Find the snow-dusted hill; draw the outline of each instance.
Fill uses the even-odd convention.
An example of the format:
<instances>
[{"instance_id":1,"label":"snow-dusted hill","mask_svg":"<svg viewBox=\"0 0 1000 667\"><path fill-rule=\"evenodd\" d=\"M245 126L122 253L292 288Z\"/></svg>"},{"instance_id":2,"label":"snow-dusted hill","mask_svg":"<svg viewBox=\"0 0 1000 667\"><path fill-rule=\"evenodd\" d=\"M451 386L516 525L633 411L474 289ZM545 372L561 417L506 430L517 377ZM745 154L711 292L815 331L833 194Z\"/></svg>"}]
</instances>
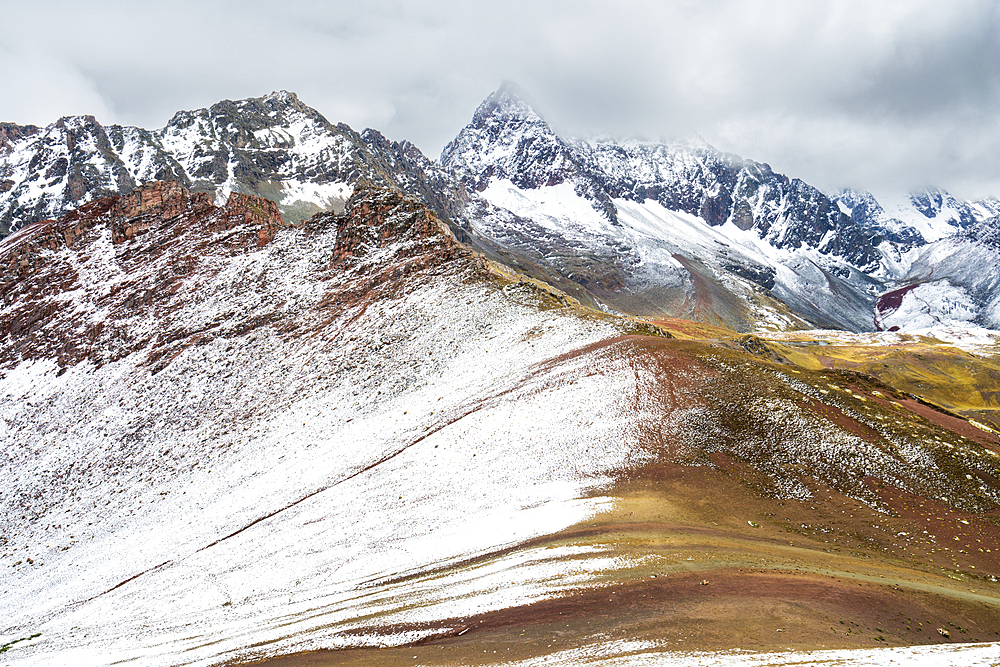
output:
<instances>
[{"instance_id":1,"label":"snow-dusted hill","mask_svg":"<svg viewBox=\"0 0 1000 667\"><path fill-rule=\"evenodd\" d=\"M975 327L1000 327L1000 203L964 202L931 191L893 209L858 191L828 196L759 164L700 145L569 141L556 135L510 85L489 97L437 163L406 143L332 124L287 92L179 113L161 130L101 125L92 117L67 117L48 127L0 125L0 218L15 231L0 241L0 652L10 665L232 665L304 650L355 648L361 662L460 664L622 663L709 664L911 660L996 661L1000 644L928 648L917 644L1000 640L1000 435L998 335ZM704 653L733 647L778 650L827 646L864 652ZM900 329L895 332L802 331L817 324L855 331Z\"/></svg>"},{"instance_id":2,"label":"snow-dusted hill","mask_svg":"<svg viewBox=\"0 0 1000 667\"><path fill-rule=\"evenodd\" d=\"M87 204L58 220L35 223L6 238L0 248L0 448L0 589L4 611L0 639L14 665L78 664L213 665L317 648L395 646L430 638L465 638L474 618L655 578L669 587L693 568L716 581L728 567L738 578L750 548L812 568L811 553L828 553L825 527L810 538L803 519L794 551L784 525L758 534L761 513L744 516L748 502L782 512L844 502L863 517L864 550L912 533L912 525L883 519L893 500L869 480L937 504L935 510L984 532L958 534L960 597L934 578L954 622L993 632L976 610L993 600L994 559L967 555L972 542L993 546L987 515L998 503L1000 468L988 431L967 437L907 413L892 390L869 377L808 372L767 362L771 345L749 336L702 345L665 338L657 327L581 309L559 292L474 254L422 201L385 188L357 187L341 214L321 214L292 227L269 200L233 193L222 206L171 181ZM626 530L655 526L653 540L605 537L606 525L625 513L634 474L678 468L685 479L708 475L710 494L697 489L698 507L717 495L724 509L711 520L681 514L666 524L670 535L711 535L712 545L654 547L663 517ZM619 200L622 236L647 252L651 272L661 249L640 244L662 226L699 228L698 218ZM892 585L919 596L927 584L891 560ZM484 191L492 202L534 213L522 190ZM866 552L853 565L823 564L839 578L873 561ZM962 607L970 573L977 575L975 605ZM562 206L581 205L573 192L554 186L539 194L563 192ZM605 220L587 205L578 212L581 226ZM588 231L534 216L566 235ZM989 388L978 380L968 385L979 406ZM689 243L710 245L715 240L692 230Z\"/></svg>"},{"instance_id":3,"label":"snow-dusted hill","mask_svg":"<svg viewBox=\"0 0 1000 667\"><path fill-rule=\"evenodd\" d=\"M30 275L7 275L2 376L2 555L3 641L42 632L18 664L101 664L134 659L145 665L210 664L220 658L368 642L352 633L368 610L403 620L446 617L550 595L553 576L571 579L575 568L558 566L552 554L529 554L431 589L416 576L550 532L592 514L604 501L579 498L635 455L625 439L628 412L613 399L598 407L577 399L598 389L617 395L630 375L609 365L599 377L587 370L602 351L585 347L621 331L614 326L522 305L477 276L487 271L424 207L384 190L353 198L348 218L317 218L301 229L267 230L274 219L240 212L238 195L223 209L176 189L140 190L121 205L96 202L76 217L27 229L9 238L3 252L30 262ZM127 240L116 236L117 229L143 228ZM509 587L502 597L484 594L501 583ZM459 594L470 587L483 589L481 597Z\"/></svg>"}]
</instances>

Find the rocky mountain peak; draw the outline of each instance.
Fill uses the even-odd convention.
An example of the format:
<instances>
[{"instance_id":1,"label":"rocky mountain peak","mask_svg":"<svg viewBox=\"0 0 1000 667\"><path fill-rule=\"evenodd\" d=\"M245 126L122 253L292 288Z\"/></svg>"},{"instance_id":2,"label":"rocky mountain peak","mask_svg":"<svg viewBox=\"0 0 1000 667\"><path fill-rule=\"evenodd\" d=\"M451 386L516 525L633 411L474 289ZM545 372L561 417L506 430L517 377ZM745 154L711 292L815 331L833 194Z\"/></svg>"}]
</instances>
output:
<instances>
[{"instance_id":1,"label":"rocky mountain peak","mask_svg":"<svg viewBox=\"0 0 1000 667\"><path fill-rule=\"evenodd\" d=\"M514 83L506 81L478 107L471 122L444 148L441 158L442 166L456 175L466 186L475 191L483 191L495 180L508 180L517 188L532 189L570 183L578 194L590 201L593 207L612 222L616 222L616 212L606 193L594 179L585 162L585 158L573 144L558 136L524 99L523 95Z\"/></svg>"},{"instance_id":2,"label":"rocky mountain peak","mask_svg":"<svg viewBox=\"0 0 1000 667\"><path fill-rule=\"evenodd\" d=\"M965 202L960 202L948 192L937 189L928 189L921 192L910 195L910 201L915 209L925 217L929 219L941 218L948 219L956 226L963 229L968 228L977 222L975 217Z\"/></svg>"},{"instance_id":3,"label":"rocky mountain peak","mask_svg":"<svg viewBox=\"0 0 1000 667\"><path fill-rule=\"evenodd\" d=\"M296 93L284 90L272 91L271 93L264 95L261 99L265 101L272 101L276 103L283 104L290 106L304 106L298 97Z\"/></svg>"},{"instance_id":4,"label":"rocky mountain peak","mask_svg":"<svg viewBox=\"0 0 1000 667\"><path fill-rule=\"evenodd\" d=\"M882 212L883 208L871 193L863 190L845 189L835 195L834 200L839 204L841 209L848 215L853 215L856 211L860 214L873 215Z\"/></svg>"},{"instance_id":5,"label":"rocky mountain peak","mask_svg":"<svg viewBox=\"0 0 1000 667\"><path fill-rule=\"evenodd\" d=\"M102 196L127 193L139 183L171 179L190 191L208 193L216 205L223 206L233 192L264 196L278 204L283 218L298 223L321 211L341 211L359 178L390 187L416 188L440 212L459 207L464 197L455 196L456 205L442 206L442 202L464 188L410 144L367 140L345 124L334 125L290 91L276 91L260 97L222 101L205 108L177 112L163 129L153 130L117 125L102 127L93 116L67 117L44 128L6 124L0 126L0 236L42 219L59 217L75 206ZM433 195L443 188L449 195Z\"/></svg>"},{"instance_id":6,"label":"rocky mountain peak","mask_svg":"<svg viewBox=\"0 0 1000 667\"><path fill-rule=\"evenodd\" d=\"M185 130L195 129L216 139L224 140L238 148L255 147L263 141L256 133L273 128L285 126L294 121L332 128L330 123L315 110L303 104L294 94L281 91L261 97L235 101L224 100L202 109L177 112L160 133L164 135L177 134Z\"/></svg>"},{"instance_id":7,"label":"rocky mountain peak","mask_svg":"<svg viewBox=\"0 0 1000 667\"><path fill-rule=\"evenodd\" d=\"M523 90L512 81L505 80L500 87L484 100L473 115L472 126L485 127L491 123L491 119L498 118L505 123L518 122L522 123L541 124L548 128L547 124L535 111L526 100Z\"/></svg>"},{"instance_id":8,"label":"rocky mountain peak","mask_svg":"<svg viewBox=\"0 0 1000 667\"><path fill-rule=\"evenodd\" d=\"M349 200L343 213L337 217L337 240L333 255L335 261L343 263L362 258L380 249L396 247L395 257L421 257L420 267L424 268L434 262L459 256L469 256L468 249L458 244L453 234L424 203L415 198L406 196L393 189L362 183ZM408 272L415 269L412 265Z\"/></svg>"},{"instance_id":9,"label":"rocky mountain peak","mask_svg":"<svg viewBox=\"0 0 1000 667\"><path fill-rule=\"evenodd\" d=\"M36 126L31 125L21 126L14 123L0 123L0 151L5 150L10 150L13 144L27 136L37 133L41 129Z\"/></svg>"}]
</instances>

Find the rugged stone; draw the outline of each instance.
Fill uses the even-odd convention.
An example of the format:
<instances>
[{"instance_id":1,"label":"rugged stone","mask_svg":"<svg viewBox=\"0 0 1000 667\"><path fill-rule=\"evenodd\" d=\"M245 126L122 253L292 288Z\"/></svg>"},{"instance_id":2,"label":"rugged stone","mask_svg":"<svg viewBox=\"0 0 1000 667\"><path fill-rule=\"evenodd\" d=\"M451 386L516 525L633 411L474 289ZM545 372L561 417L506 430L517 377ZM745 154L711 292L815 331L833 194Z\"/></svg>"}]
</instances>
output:
<instances>
[{"instance_id":1,"label":"rugged stone","mask_svg":"<svg viewBox=\"0 0 1000 667\"><path fill-rule=\"evenodd\" d=\"M117 244L124 242L139 234L146 232L154 222L173 219L187 210L191 202L188 192L175 181L163 181L141 187L124 196L117 199L112 210L112 241Z\"/></svg>"},{"instance_id":2,"label":"rugged stone","mask_svg":"<svg viewBox=\"0 0 1000 667\"><path fill-rule=\"evenodd\" d=\"M257 247L263 247L272 241L278 229L285 225L277 205L273 202L264 198L240 193L231 193L220 218L214 229L231 229L239 225L244 225L257 228Z\"/></svg>"},{"instance_id":3,"label":"rugged stone","mask_svg":"<svg viewBox=\"0 0 1000 667\"><path fill-rule=\"evenodd\" d=\"M29 136L38 132L39 128L33 125L21 126L11 123L0 123L0 150L9 149L11 145L25 137Z\"/></svg>"},{"instance_id":4,"label":"rugged stone","mask_svg":"<svg viewBox=\"0 0 1000 667\"><path fill-rule=\"evenodd\" d=\"M438 257L449 257L469 252L458 243L450 229L421 201L390 189L361 185L350 199L344 213L337 217L337 240L334 252L334 262L343 262L363 257L374 250L396 244L401 245L401 255L414 256L429 253Z\"/></svg>"},{"instance_id":5,"label":"rugged stone","mask_svg":"<svg viewBox=\"0 0 1000 667\"><path fill-rule=\"evenodd\" d=\"M221 258L254 250L270 243L284 223L274 202L258 197L234 193L224 207L216 207L206 193L191 194L174 180L143 185L126 195L97 199L55 220L39 221L6 238L0 246L0 301L9 307L0 314L0 337L5 341L0 361L12 362L25 358L55 358L64 366L86 359L100 363L128 354L150 342L131 335L126 321L140 309L166 314L172 297L205 257ZM92 322L58 294L78 290L86 291L98 307L114 316ZM159 334L161 349L150 356L159 359L191 335L184 327L172 332L167 317ZM104 289L93 282L110 279L115 272L125 276L121 281L111 280ZM97 261L101 272L80 269Z\"/></svg>"}]
</instances>

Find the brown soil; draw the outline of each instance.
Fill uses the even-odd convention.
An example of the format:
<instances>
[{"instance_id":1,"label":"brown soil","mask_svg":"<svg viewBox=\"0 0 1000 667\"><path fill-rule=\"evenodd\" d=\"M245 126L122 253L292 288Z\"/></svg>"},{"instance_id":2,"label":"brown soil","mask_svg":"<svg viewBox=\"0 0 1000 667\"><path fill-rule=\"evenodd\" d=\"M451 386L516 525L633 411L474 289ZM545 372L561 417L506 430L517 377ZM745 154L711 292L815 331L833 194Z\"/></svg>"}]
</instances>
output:
<instances>
[{"instance_id":1,"label":"brown soil","mask_svg":"<svg viewBox=\"0 0 1000 667\"><path fill-rule=\"evenodd\" d=\"M942 427L978 443L995 452L1000 452L1000 438L996 434L985 431L972 425L966 420L947 413L921 402L911 399L905 399L898 401L907 409Z\"/></svg>"}]
</instances>

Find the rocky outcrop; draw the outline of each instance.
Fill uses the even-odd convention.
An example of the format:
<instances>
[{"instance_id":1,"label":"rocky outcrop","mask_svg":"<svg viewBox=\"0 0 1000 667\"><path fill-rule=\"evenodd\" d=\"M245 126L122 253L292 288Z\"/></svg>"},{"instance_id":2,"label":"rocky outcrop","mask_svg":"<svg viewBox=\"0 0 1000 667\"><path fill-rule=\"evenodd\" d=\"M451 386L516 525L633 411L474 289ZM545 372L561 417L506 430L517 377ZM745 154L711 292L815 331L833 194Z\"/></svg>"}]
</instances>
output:
<instances>
[{"instance_id":1,"label":"rocky outcrop","mask_svg":"<svg viewBox=\"0 0 1000 667\"><path fill-rule=\"evenodd\" d=\"M285 225L277 205L273 202L264 198L240 193L231 193L227 202L217 223L212 227L213 231L233 229L238 226L245 226L251 229L256 229L256 245L261 248L273 240L278 229Z\"/></svg>"},{"instance_id":2,"label":"rocky outcrop","mask_svg":"<svg viewBox=\"0 0 1000 667\"><path fill-rule=\"evenodd\" d=\"M123 197L117 198L111 212L112 241L116 244L125 242L156 227L166 224L181 216L192 216L202 220L206 229L212 231L228 230L240 225L245 225L256 231L256 245L260 247L270 242L278 229L285 224L275 203L260 197L233 192L224 207L220 208L213 205L210 197L205 193L191 194L175 181L163 181L145 185Z\"/></svg>"},{"instance_id":3,"label":"rocky outcrop","mask_svg":"<svg viewBox=\"0 0 1000 667\"><path fill-rule=\"evenodd\" d=\"M111 221L112 241L116 244L125 242L147 231L156 224L173 219L192 209L201 212L211 207L211 200L205 195L198 196L193 202L188 192L175 181L165 181L150 184L137 189L123 197L117 198L111 212Z\"/></svg>"},{"instance_id":4,"label":"rocky outcrop","mask_svg":"<svg viewBox=\"0 0 1000 667\"><path fill-rule=\"evenodd\" d=\"M374 250L397 244L405 244L408 251L429 246L450 245L454 238L447 229L426 206L420 202L388 189L366 187L359 190L350 200L343 216L338 219L337 243L334 252L334 261L342 261L367 255Z\"/></svg>"},{"instance_id":5,"label":"rocky outcrop","mask_svg":"<svg viewBox=\"0 0 1000 667\"><path fill-rule=\"evenodd\" d=\"M64 366L86 359L99 363L115 359L151 344L151 340L135 334L129 321L143 311L161 323L156 335L162 348L150 354L157 359L192 334L188 325L171 322L169 315L185 282L196 275L211 276L232 256L256 250L272 242L279 230L286 226L274 202L258 197L233 193L224 207L215 206L205 192L192 194L173 180L143 185L124 196L107 197L89 203L55 220L40 221L5 239L0 247L0 300L9 307L0 314L0 363L29 358L55 358ZM67 292L79 295L74 300L60 297Z\"/></svg>"},{"instance_id":6,"label":"rocky outcrop","mask_svg":"<svg viewBox=\"0 0 1000 667\"><path fill-rule=\"evenodd\" d=\"M39 128L32 125L22 126L12 123L0 123L0 151L7 150L15 143L26 137L38 132Z\"/></svg>"},{"instance_id":7,"label":"rocky outcrop","mask_svg":"<svg viewBox=\"0 0 1000 667\"><path fill-rule=\"evenodd\" d=\"M309 279L323 286L321 311L355 309L411 289L420 273L433 275L485 268L482 258L456 240L449 228L424 202L391 189L361 181L341 214L322 213L294 227L283 220L274 201L234 192L224 206L216 206L207 193L192 193L174 180L144 184L126 195L97 199L57 219L37 222L6 238L0 245L0 329L0 367L28 359L51 358L64 367L86 360L99 365L141 351L152 369L162 368L189 346L235 332L245 333L262 326L284 327L296 304L270 298L273 289L266 277L268 262L285 262L311 254ZM237 258L259 252L247 265Z\"/></svg>"}]
</instances>

